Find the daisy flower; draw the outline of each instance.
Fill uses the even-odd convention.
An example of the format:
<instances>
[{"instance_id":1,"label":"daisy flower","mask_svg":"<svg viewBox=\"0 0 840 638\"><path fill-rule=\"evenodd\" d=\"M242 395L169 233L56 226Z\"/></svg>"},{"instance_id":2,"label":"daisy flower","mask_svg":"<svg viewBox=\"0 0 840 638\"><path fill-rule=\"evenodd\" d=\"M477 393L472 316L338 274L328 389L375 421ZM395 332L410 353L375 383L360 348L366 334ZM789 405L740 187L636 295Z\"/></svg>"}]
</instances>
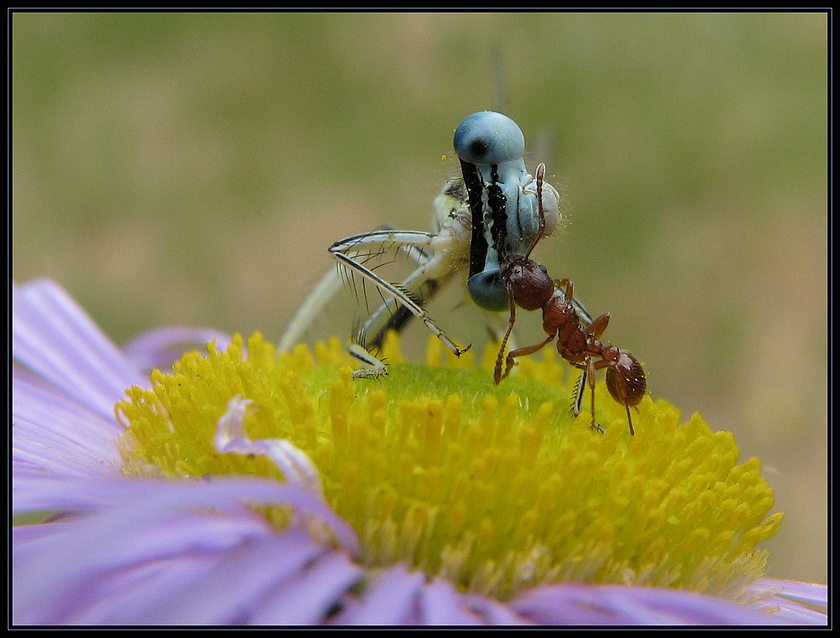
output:
<instances>
[{"instance_id":1,"label":"daisy flower","mask_svg":"<svg viewBox=\"0 0 840 638\"><path fill-rule=\"evenodd\" d=\"M516 373L497 388L489 381L493 352L477 367L469 356L445 360L433 340L425 366L404 363L395 340L385 346L391 368L386 379L354 381L340 341L280 354L258 334L245 338L182 328L156 330L119 350L56 283L40 279L13 289L12 621L17 625L280 624L696 625L827 624L825 586L763 578L768 552L759 546L779 528L782 520L756 458L740 464L732 434L712 431L697 414L684 422L670 403L645 397L634 420L637 435L630 437L624 411L598 385L598 419L606 434L590 431L587 413L574 420L566 408L573 381L565 363L548 354L543 361L524 359Z\"/></svg>"}]
</instances>

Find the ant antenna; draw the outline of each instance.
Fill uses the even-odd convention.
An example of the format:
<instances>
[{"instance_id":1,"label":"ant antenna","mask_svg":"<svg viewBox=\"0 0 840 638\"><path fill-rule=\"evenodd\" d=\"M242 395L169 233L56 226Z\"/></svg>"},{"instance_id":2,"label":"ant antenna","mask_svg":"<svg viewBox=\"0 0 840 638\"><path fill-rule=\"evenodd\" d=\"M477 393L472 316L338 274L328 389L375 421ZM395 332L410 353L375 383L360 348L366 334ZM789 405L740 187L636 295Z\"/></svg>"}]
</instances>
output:
<instances>
[{"instance_id":1,"label":"ant antenna","mask_svg":"<svg viewBox=\"0 0 840 638\"><path fill-rule=\"evenodd\" d=\"M536 167L535 174L537 199L539 215L539 229L528 249L524 255L525 259L529 259L530 254L540 240L543 236L545 231L545 217L542 200L542 195L545 171L545 164L541 163Z\"/></svg>"}]
</instances>

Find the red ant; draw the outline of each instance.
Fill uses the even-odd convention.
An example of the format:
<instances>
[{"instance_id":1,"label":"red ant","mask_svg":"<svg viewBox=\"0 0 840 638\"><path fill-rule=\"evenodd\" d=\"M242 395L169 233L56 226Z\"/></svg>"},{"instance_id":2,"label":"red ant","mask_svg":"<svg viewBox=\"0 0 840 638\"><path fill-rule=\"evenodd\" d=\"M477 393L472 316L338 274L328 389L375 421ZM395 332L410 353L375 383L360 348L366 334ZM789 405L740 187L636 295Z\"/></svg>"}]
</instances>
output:
<instances>
[{"instance_id":1,"label":"red ant","mask_svg":"<svg viewBox=\"0 0 840 638\"><path fill-rule=\"evenodd\" d=\"M494 380L496 384L509 375L517 357L533 354L557 337L557 350L562 357L574 367L584 371L591 391L591 428L603 432L601 426L596 423L594 414L595 392L595 371L606 368L606 382L609 393L619 403L625 406L631 435L635 435L629 407L639 405L646 392L646 378L640 362L629 352L615 346L602 344L600 338L607 326L610 318L609 312L602 314L586 326L582 325L573 305L573 283L568 279L552 280L543 266L530 259L529 255L544 233L545 222L542 204L542 188L545 170L544 163L536 168L537 199L540 217L540 228L524 256L510 255L505 258L500 269L500 276L507 290L510 307L509 325L501 344L494 372ZM507 354L505 369L502 374L502 361L507 343L515 322L516 305L527 311L542 309L544 330L549 335L543 342L516 349Z\"/></svg>"}]
</instances>

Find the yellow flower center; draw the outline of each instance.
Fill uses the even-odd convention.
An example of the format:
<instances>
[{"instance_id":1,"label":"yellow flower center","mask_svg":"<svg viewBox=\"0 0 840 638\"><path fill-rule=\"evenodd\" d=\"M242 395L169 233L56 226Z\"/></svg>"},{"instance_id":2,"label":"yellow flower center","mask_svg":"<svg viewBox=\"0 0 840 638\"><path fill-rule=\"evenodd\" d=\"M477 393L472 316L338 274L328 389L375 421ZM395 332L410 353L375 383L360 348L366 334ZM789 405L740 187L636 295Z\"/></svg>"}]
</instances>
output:
<instances>
[{"instance_id":1,"label":"yellow flower center","mask_svg":"<svg viewBox=\"0 0 840 638\"><path fill-rule=\"evenodd\" d=\"M362 545L361 561L372 568L402 561L432 576L444 576L462 588L506 599L529 586L567 581L661 586L738 597L744 585L762 575L769 553L755 548L779 529L782 513L767 515L773 504L772 491L761 476L757 458L738 465L739 451L730 432L713 432L698 414L681 424L679 411L666 402L645 397L633 417L636 436L630 436L624 407L615 403L600 382L596 390L597 418L607 433L592 432L587 411L575 420L567 409L577 373L547 350L544 360L525 358L511 377L494 387L492 377L493 350L476 370L469 354L442 362L437 340L431 342L427 366L403 363L394 338L384 346L390 375L378 380L353 380L347 356L338 340L316 346L314 357L303 345L279 357L273 346L254 333L245 346L238 334L224 353L210 343L207 354L187 353L173 366L173 373L153 372L151 391L133 386L115 410L126 431L120 443L125 474L177 478L230 474L259 475L285 481L282 471L265 456L219 453L213 438L233 396L251 401L243 417L248 439L283 439L304 452L318 470L326 502L355 528ZM283 525L289 512L263 512L274 524Z\"/></svg>"}]
</instances>

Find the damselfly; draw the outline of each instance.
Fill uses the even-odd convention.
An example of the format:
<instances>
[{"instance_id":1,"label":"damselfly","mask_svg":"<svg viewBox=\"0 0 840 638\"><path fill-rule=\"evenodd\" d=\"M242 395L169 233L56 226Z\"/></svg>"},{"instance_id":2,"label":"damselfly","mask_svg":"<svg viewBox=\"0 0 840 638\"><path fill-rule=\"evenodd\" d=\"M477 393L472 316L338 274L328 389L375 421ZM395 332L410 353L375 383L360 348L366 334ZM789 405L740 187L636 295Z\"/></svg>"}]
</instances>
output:
<instances>
[{"instance_id":1,"label":"damselfly","mask_svg":"<svg viewBox=\"0 0 840 638\"><path fill-rule=\"evenodd\" d=\"M342 286L342 272L360 276L362 281L374 284L383 296L382 301L356 332L350 351L367 366L353 373L357 377L378 376L387 372L385 364L372 354L380 346L388 330L401 331L415 316L457 357L470 347L460 346L442 331L424 308L425 304L458 275L466 276L466 287L470 298L480 307L493 313L509 309L508 292L500 276L500 267L508 255L524 255L540 233L550 235L560 220L558 191L548 183L542 182L540 203L534 177L527 171L524 160L525 140L520 128L511 118L499 113L484 110L466 117L455 130L453 144L461 165L462 177L449 179L436 201L432 232L388 228L351 236L336 242L329 249L339 263L339 272L329 272L316 287L298 311L280 342L280 350L286 350L299 340L307 327ZM416 265L411 273L399 283L389 281L375 271L378 260L395 249L404 251ZM591 323L591 316L575 298L573 307L582 322ZM580 412L581 391L586 373L584 369L574 407L575 414Z\"/></svg>"}]
</instances>

